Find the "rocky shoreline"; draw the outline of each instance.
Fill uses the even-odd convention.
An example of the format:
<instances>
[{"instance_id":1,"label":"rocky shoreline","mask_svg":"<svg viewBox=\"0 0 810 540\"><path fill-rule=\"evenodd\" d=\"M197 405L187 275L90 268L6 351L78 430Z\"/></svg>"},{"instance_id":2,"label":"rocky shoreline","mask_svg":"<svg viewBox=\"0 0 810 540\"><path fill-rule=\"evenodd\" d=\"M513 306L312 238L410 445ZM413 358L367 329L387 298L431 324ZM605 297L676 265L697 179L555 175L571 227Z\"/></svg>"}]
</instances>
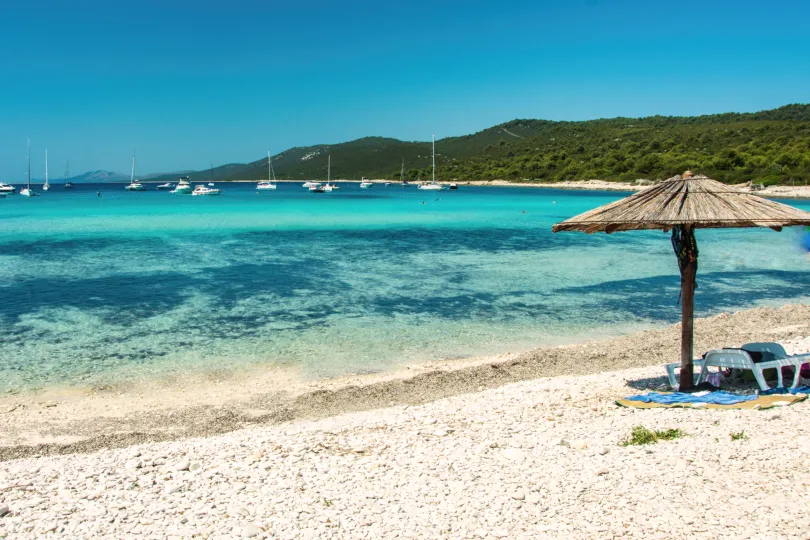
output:
<instances>
[{"instance_id":1,"label":"rocky shoreline","mask_svg":"<svg viewBox=\"0 0 810 540\"><path fill-rule=\"evenodd\" d=\"M141 387L78 391L67 394L35 394L0 397L0 461L39 455L53 455L83 452L192 437L221 435L242 428L285 423L303 419L315 419L399 405L413 406L456 395L473 393L515 382L565 375L583 375L654 365L662 378L662 365L679 357L679 324L661 329L645 331L607 340L536 349L529 352L409 366L397 372L312 381L302 380L297 374L271 370L241 374L222 375L217 379L178 380L167 386L145 385ZM790 341L810 334L810 305L794 304L777 309L759 308L701 319L696 322L696 352L722 346L737 346L748 341Z\"/></svg>"},{"instance_id":2,"label":"rocky shoreline","mask_svg":"<svg viewBox=\"0 0 810 540\"><path fill-rule=\"evenodd\" d=\"M591 191L607 191L634 192L644 190L650 184L641 184L630 182L617 182L593 179L595 180L569 181L549 183L527 182L513 182L504 180L459 182L459 184L481 186L520 187ZM763 197L782 198L810 199L810 186L793 186L777 185L767 187L754 193Z\"/></svg>"},{"instance_id":3,"label":"rocky shoreline","mask_svg":"<svg viewBox=\"0 0 810 540\"><path fill-rule=\"evenodd\" d=\"M432 370L406 384L425 388L422 400L414 395L382 408L333 416L310 414L298 420L251 426L214 436L144 444L68 456L32 457L4 462L0 468L0 537L23 538L50 533L70 537L191 537L302 538L483 538L730 537L804 538L809 527L810 483L805 471L810 452L810 434L806 427L808 402L776 410L626 409L615 406L614 399L660 387L664 381L661 365L677 341L676 327L596 343L536 351L514 359L448 371ZM779 310L759 309L702 320L698 325L698 346L732 345L753 339L780 340L793 347L809 345L810 306L787 306ZM681 429L682 437L648 446L623 446L635 425L653 429ZM433 401L435 380L453 379L452 395ZM358 387L353 397L369 397ZM544 368L531 364L542 357Z\"/></svg>"}]
</instances>

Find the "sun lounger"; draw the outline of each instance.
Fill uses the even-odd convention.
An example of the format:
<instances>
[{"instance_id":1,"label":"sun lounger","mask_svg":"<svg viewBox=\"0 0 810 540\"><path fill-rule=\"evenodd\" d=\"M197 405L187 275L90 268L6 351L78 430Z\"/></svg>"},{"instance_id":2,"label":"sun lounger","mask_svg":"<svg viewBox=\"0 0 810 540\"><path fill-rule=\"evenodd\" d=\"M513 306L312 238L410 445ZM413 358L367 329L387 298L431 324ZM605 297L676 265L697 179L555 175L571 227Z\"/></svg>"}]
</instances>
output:
<instances>
[{"instance_id":1,"label":"sun lounger","mask_svg":"<svg viewBox=\"0 0 810 540\"><path fill-rule=\"evenodd\" d=\"M763 371L769 369L776 369L779 388L784 386L781 367L792 366L794 370L794 379L791 388L799 386L801 365L810 361L810 355L804 355L788 356L783 347L776 343L749 343L738 349L718 349L710 351L705 355L703 365L695 384L699 384L707 379L710 367L726 368L748 370L752 371L761 390L768 390L769 387L764 378ZM767 360L755 363L750 352L768 353Z\"/></svg>"},{"instance_id":2,"label":"sun lounger","mask_svg":"<svg viewBox=\"0 0 810 540\"><path fill-rule=\"evenodd\" d=\"M665 365L665 369L667 373L667 375L670 387L674 390L678 389L678 381L676 378L675 370L680 369L681 365L680 363L671 363ZM703 369L704 362L703 359L693 359L693 368L696 373L698 369Z\"/></svg>"}]
</instances>

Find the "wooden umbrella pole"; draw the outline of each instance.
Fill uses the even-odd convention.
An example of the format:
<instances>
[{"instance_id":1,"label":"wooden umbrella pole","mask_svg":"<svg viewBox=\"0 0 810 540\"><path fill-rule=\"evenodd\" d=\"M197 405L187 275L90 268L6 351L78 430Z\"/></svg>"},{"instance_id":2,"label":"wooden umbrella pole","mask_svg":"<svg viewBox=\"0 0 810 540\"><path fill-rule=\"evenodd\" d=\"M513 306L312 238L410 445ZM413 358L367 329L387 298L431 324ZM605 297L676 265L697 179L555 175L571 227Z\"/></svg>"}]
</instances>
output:
<instances>
[{"instance_id":1,"label":"wooden umbrella pole","mask_svg":"<svg viewBox=\"0 0 810 540\"><path fill-rule=\"evenodd\" d=\"M693 367L694 337L693 331L694 325L694 297L696 272L697 266L696 262L691 262L686 265L683 273L681 282L682 292L682 326L681 365L679 391L689 391L693 386Z\"/></svg>"},{"instance_id":2,"label":"wooden umbrella pole","mask_svg":"<svg viewBox=\"0 0 810 540\"><path fill-rule=\"evenodd\" d=\"M673 231L673 245L678 257L681 274L682 333L681 356L681 363L679 391L688 391L693 388L694 316L694 294L696 286L696 281L698 250L693 226L689 225L677 226Z\"/></svg>"}]
</instances>

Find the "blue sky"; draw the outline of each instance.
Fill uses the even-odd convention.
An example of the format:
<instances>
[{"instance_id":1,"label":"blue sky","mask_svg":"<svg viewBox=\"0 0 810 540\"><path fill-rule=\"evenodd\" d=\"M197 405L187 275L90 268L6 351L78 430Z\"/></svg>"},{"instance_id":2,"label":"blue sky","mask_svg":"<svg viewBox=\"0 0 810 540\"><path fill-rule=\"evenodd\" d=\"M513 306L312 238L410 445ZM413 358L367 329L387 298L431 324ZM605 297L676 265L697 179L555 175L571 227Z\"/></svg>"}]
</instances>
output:
<instances>
[{"instance_id":1,"label":"blue sky","mask_svg":"<svg viewBox=\"0 0 810 540\"><path fill-rule=\"evenodd\" d=\"M810 100L810 4L798 1L691 1L670 2L605 0L463 1L222 1L44 2L0 2L0 181L17 182L24 178L26 137L32 137L33 175L41 178L45 147L49 148L52 174L59 176L67 158L74 173L98 169L128 171L132 149L137 150L140 173L203 168L212 163L245 162L292 146L339 142L373 134L417 141L474 132L514 118L573 120L618 116L687 115L732 111L753 111Z\"/></svg>"}]
</instances>

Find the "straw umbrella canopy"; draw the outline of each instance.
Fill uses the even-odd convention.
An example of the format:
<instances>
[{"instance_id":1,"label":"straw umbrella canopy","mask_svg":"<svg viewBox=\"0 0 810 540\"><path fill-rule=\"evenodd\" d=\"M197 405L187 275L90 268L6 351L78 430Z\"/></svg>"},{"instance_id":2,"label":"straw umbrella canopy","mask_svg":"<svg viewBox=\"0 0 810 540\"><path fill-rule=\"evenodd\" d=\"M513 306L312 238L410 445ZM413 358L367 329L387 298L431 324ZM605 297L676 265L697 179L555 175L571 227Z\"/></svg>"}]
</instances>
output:
<instances>
[{"instance_id":1,"label":"straw umbrella canopy","mask_svg":"<svg viewBox=\"0 0 810 540\"><path fill-rule=\"evenodd\" d=\"M721 228L766 227L779 231L785 226L810 225L810 213L759 196L702 176L694 176L688 171L628 197L584 213L554 225L553 232L580 231L587 233L658 229L672 232L672 243L678 260L681 276L682 331L680 391L689 390L693 385L693 325L695 280L697 269L698 251L694 231L700 228Z\"/></svg>"}]
</instances>

